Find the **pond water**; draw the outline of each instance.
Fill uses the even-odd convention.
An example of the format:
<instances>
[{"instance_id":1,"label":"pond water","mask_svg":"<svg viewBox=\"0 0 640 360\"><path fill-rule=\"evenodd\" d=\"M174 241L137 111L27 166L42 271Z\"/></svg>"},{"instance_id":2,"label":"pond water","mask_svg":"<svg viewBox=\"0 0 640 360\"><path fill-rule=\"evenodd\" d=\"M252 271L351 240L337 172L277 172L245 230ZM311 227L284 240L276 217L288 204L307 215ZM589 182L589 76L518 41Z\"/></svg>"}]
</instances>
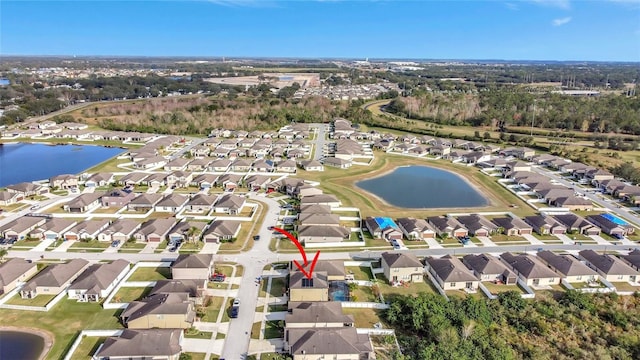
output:
<instances>
[{"instance_id":1,"label":"pond water","mask_svg":"<svg viewBox=\"0 0 640 360\"><path fill-rule=\"evenodd\" d=\"M0 144L0 187L16 183L47 179L53 176L63 174L76 174L123 152L122 148L112 148L100 146L78 145L57 145L22 143Z\"/></svg>"},{"instance_id":2,"label":"pond water","mask_svg":"<svg viewBox=\"0 0 640 360\"><path fill-rule=\"evenodd\" d=\"M377 196L393 206L405 208L463 208L485 206L489 201L460 176L451 172L425 166L407 166L400 167L389 173L382 176L357 182L356 186Z\"/></svg>"},{"instance_id":3,"label":"pond water","mask_svg":"<svg viewBox=\"0 0 640 360\"><path fill-rule=\"evenodd\" d=\"M37 335L25 332L7 331L0 331L0 359L38 360L44 347L44 339Z\"/></svg>"}]
</instances>

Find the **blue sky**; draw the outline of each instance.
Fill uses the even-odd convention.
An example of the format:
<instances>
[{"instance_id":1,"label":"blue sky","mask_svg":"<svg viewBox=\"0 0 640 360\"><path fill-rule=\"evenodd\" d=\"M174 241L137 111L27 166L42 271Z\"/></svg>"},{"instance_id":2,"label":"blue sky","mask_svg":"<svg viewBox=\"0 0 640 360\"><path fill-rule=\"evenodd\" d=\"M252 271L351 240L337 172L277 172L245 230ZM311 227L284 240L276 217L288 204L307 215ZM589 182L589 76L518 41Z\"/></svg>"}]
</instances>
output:
<instances>
[{"instance_id":1,"label":"blue sky","mask_svg":"<svg viewBox=\"0 0 640 360\"><path fill-rule=\"evenodd\" d=\"M336 0L282 1L260 0L142 1L22 1L0 0L0 55L92 55L302 57L461 59L636 61L640 61L640 0L599 0L419 1L344 1Z\"/></svg>"}]
</instances>

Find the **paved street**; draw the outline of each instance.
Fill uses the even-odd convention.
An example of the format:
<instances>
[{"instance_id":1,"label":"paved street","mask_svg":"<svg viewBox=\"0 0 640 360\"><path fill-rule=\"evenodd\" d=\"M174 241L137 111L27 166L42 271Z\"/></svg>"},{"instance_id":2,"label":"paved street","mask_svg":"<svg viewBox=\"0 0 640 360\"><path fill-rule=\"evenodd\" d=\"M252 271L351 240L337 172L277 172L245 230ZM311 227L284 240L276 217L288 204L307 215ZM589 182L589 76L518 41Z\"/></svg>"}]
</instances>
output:
<instances>
[{"instance_id":1,"label":"paved street","mask_svg":"<svg viewBox=\"0 0 640 360\"><path fill-rule=\"evenodd\" d=\"M314 160L320 160L324 155L323 150L324 152L324 147L326 143L326 129L328 125L322 124L311 124L311 128L312 127L317 129L316 135L316 139L314 141L315 153Z\"/></svg>"}]
</instances>

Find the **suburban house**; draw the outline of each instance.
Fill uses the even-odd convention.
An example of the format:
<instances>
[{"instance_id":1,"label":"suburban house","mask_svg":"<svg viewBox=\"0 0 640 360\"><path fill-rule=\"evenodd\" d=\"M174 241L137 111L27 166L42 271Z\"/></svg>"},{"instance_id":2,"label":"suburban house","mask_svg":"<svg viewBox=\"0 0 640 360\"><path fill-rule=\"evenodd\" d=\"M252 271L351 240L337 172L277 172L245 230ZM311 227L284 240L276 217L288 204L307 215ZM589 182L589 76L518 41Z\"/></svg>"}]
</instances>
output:
<instances>
[{"instance_id":1,"label":"suburban house","mask_svg":"<svg viewBox=\"0 0 640 360\"><path fill-rule=\"evenodd\" d=\"M90 211L95 209L101 206L101 198L104 193L100 192L96 192L92 193L84 193L75 198L64 205L63 208L65 211L75 213L82 213Z\"/></svg>"},{"instance_id":2,"label":"suburban house","mask_svg":"<svg viewBox=\"0 0 640 360\"><path fill-rule=\"evenodd\" d=\"M166 196L156 204L154 208L156 212L166 212L175 213L179 212L188 201L187 197L183 195L173 193Z\"/></svg>"},{"instance_id":3,"label":"suburban house","mask_svg":"<svg viewBox=\"0 0 640 360\"><path fill-rule=\"evenodd\" d=\"M631 266L633 268L638 271L640 271L640 249L636 249L632 251L627 255L621 255L621 259Z\"/></svg>"},{"instance_id":4,"label":"suburban house","mask_svg":"<svg viewBox=\"0 0 640 360\"><path fill-rule=\"evenodd\" d=\"M64 174L60 175L49 178L49 186L52 188L63 189L67 189L74 188L78 187L78 176L69 174Z\"/></svg>"},{"instance_id":5,"label":"suburban house","mask_svg":"<svg viewBox=\"0 0 640 360\"><path fill-rule=\"evenodd\" d=\"M468 230L459 221L452 217L448 216L435 216L426 218L428 222L435 230L437 235L442 238L447 237L463 237L468 235Z\"/></svg>"},{"instance_id":6,"label":"suburban house","mask_svg":"<svg viewBox=\"0 0 640 360\"><path fill-rule=\"evenodd\" d=\"M206 173L195 176L194 179L191 181L191 185L203 190L205 189L209 189L215 186L215 182L218 177L217 175Z\"/></svg>"},{"instance_id":7,"label":"suburban house","mask_svg":"<svg viewBox=\"0 0 640 360\"><path fill-rule=\"evenodd\" d=\"M64 240L66 241L87 240L96 239L101 232L108 227L110 223L108 219L97 220L96 218L91 220L87 220L80 222L64 233Z\"/></svg>"},{"instance_id":8,"label":"suburban house","mask_svg":"<svg viewBox=\"0 0 640 360\"><path fill-rule=\"evenodd\" d=\"M349 238L351 231L343 226L331 226L309 225L302 225L298 227L298 238L301 243L322 243L341 242Z\"/></svg>"},{"instance_id":9,"label":"suburban house","mask_svg":"<svg viewBox=\"0 0 640 360\"><path fill-rule=\"evenodd\" d=\"M232 194L224 194L218 199L214 205L214 211L217 213L226 213L232 215L236 215L240 213L245 205L246 201L245 197L240 196Z\"/></svg>"},{"instance_id":10,"label":"suburban house","mask_svg":"<svg viewBox=\"0 0 640 360\"><path fill-rule=\"evenodd\" d=\"M279 162L276 166L276 169L278 172L295 173L297 169L296 162L293 160L287 160Z\"/></svg>"},{"instance_id":11,"label":"suburban house","mask_svg":"<svg viewBox=\"0 0 640 360\"><path fill-rule=\"evenodd\" d=\"M137 301L131 301L120 316L123 324L130 329L147 329L151 328L174 329L186 329L192 326L196 316L193 302L189 300L189 293L156 293Z\"/></svg>"},{"instance_id":12,"label":"suburban house","mask_svg":"<svg viewBox=\"0 0 640 360\"><path fill-rule=\"evenodd\" d=\"M295 188L294 195L299 199L301 199L307 196L322 195L323 191L320 189L310 184L304 184L299 186Z\"/></svg>"},{"instance_id":13,"label":"suburban house","mask_svg":"<svg viewBox=\"0 0 640 360\"><path fill-rule=\"evenodd\" d=\"M584 260L589 267L597 271L605 279L610 282L636 282L640 277L640 273L618 257L610 254L600 254L592 250L581 250L579 254L580 259Z\"/></svg>"},{"instance_id":14,"label":"suburban house","mask_svg":"<svg viewBox=\"0 0 640 360\"><path fill-rule=\"evenodd\" d=\"M72 220L61 218L49 218L45 223L31 231L28 235L30 238L46 240L52 240L61 239L66 231L71 229L75 225L78 223L74 220Z\"/></svg>"},{"instance_id":15,"label":"suburban house","mask_svg":"<svg viewBox=\"0 0 640 360\"><path fill-rule=\"evenodd\" d=\"M328 292L329 288L329 284L326 272L313 271L312 278L307 278L302 271L295 271L290 273L289 288L289 301L298 302L329 301L329 296Z\"/></svg>"},{"instance_id":16,"label":"suburban house","mask_svg":"<svg viewBox=\"0 0 640 360\"><path fill-rule=\"evenodd\" d=\"M369 360L374 358L373 347L370 338L368 334L359 334L355 327L347 326L338 328L291 328L286 331L284 350L289 352L294 360L303 360L312 359L316 360L323 359Z\"/></svg>"},{"instance_id":17,"label":"suburban house","mask_svg":"<svg viewBox=\"0 0 640 360\"><path fill-rule=\"evenodd\" d=\"M185 188L189 186L190 183L193 179L193 174L189 172L183 171L175 171L167 176L167 184L172 186Z\"/></svg>"},{"instance_id":18,"label":"suburban house","mask_svg":"<svg viewBox=\"0 0 640 360\"><path fill-rule=\"evenodd\" d=\"M145 185L158 188L167 185L167 174L161 173L154 173L148 176L141 182Z\"/></svg>"},{"instance_id":19,"label":"suburban house","mask_svg":"<svg viewBox=\"0 0 640 360\"><path fill-rule=\"evenodd\" d=\"M207 225L207 222L201 221L179 221L170 231L168 235L169 242L186 241L198 241Z\"/></svg>"},{"instance_id":20,"label":"suburban house","mask_svg":"<svg viewBox=\"0 0 640 360\"><path fill-rule=\"evenodd\" d=\"M298 223L305 225L311 225L334 226L340 226L340 219L339 215L335 214L315 213L310 213L307 212L303 213L298 213Z\"/></svg>"},{"instance_id":21,"label":"suburban house","mask_svg":"<svg viewBox=\"0 0 640 360\"><path fill-rule=\"evenodd\" d=\"M182 351L183 333L182 329L141 329L137 330L129 329L125 329L117 336L108 337L93 356L97 359L122 360L139 359L170 360L179 360Z\"/></svg>"},{"instance_id":22,"label":"suburban house","mask_svg":"<svg viewBox=\"0 0 640 360\"><path fill-rule=\"evenodd\" d=\"M475 236L480 236L487 237L496 232L499 227L481 215L475 214L465 216L458 216L457 219L466 229L468 229L470 235Z\"/></svg>"},{"instance_id":23,"label":"suburban house","mask_svg":"<svg viewBox=\"0 0 640 360\"><path fill-rule=\"evenodd\" d=\"M118 241L125 242L129 240L133 235L140 227L140 223L132 219L120 218L112 222L108 227L98 234L98 240L111 242L112 241Z\"/></svg>"},{"instance_id":24,"label":"suburban house","mask_svg":"<svg viewBox=\"0 0 640 360\"><path fill-rule=\"evenodd\" d=\"M46 218L38 217L22 216L4 225L0 226L0 235L4 238L8 240L21 240L26 238L31 231L42 225L46 222Z\"/></svg>"},{"instance_id":25,"label":"suburban house","mask_svg":"<svg viewBox=\"0 0 640 360\"><path fill-rule=\"evenodd\" d=\"M302 160L304 161L300 161L299 166L303 169L307 171L324 171L324 166L319 161L315 160Z\"/></svg>"},{"instance_id":26,"label":"suburban house","mask_svg":"<svg viewBox=\"0 0 640 360\"><path fill-rule=\"evenodd\" d=\"M238 236L241 226L241 222L232 220L214 220L209 226L202 235L203 242L210 242L219 243L222 241L229 241Z\"/></svg>"},{"instance_id":27,"label":"suburban house","mask_svg":"<svg viewBox=\"0 0 640 360\"><path fill-rule=\"evenodd\" d=\"M189 300L199 305L202 304L204 292L206 288L206 279L200 279L196 280L182 279L178 280L172 279L168 279L164 280L157 280L150 293L150 294L171 293L185 293L189 295Z\"/></svg>"},{"instance_id":28,"label":"suburban house","mask_svg":"<svg viewBox=\"0 0 640 360\"><path fill-rule=\"evenodd\" d=\"M590 222L581 216L576 214L570 213L565 214L561 214L552 216L556 221L565 226L569 233L573 233L573 232L586 235L599 235L601 231L600 228Z\"/></svg>"},{"instance_id":29,"label":"suburban house","mask_svg":"<svg viewBox=\"0 0 640 360\"><path fill-rule=\"evenodd\" d=\"M189 162L191 161L185 158L177 158L169 162L164 165L164 170L167 171L177 171L184 170Z\"/></svg>"},{"instance_id":30,"label":"suburban house","mask_svg":"<svg viewBox=\"0 0 640 360\"><path fill-rule=\"evenodd\" d=\"M355 321L353 316L343 314L342 306L340 302L288 302L289 311L285 316L286 329L299 328L340 328L346 326L354 326Z\"/></svg>"},{"instance_id":31,"label":"suburban house","mask_svg":"<svg viewBox=\"0 0 640 360\"><path fill-rule=\"evenodd\" d=\"M367 217L364 221L364 223L371 236L375 238L380 238L384 239L388 241L395 240L402 240L403 234L393 220L387 217Z\"/></svg>"},{"instance_id":32,"label":"suburban house","mask_svg":"<svg viewBox=\"0 0 640 360\"><path fill-rule=\"evenodd\" d=\"M556 272L562 275L565 280L570 283L590 282L598 279L598 274L584 263L580 261L571 255L565 254L560 255L548 250L537 252L537 257L551 269Z\"/></svg>"},{"instance_id":33,"label":"suburban house","mask_svg":"<svg viewBox=\"0 0 640 360\"><path fill-rule=\"evenodd\" d=\"M252 191L258 191L261 189L266 189L269 183L271 183L271 177L263 175L258 175L254 174L245 178L244 183L246 187Z\"/></svg>"},{"instance_id":34,"label":"suburban house","mask_svg":"<svg viewBox=\"0 0 640 360\"><path fill-rule=\"evenodd\" d=\"M323 165L325 166L329 166L336 167L342 169L347 169L351 167L352 165L352 161L347 159L335 157L325 157L323 161Z\"/></svg>"},{"instance_id":35,"label":"suburban house","mask_svg":"<svg viewBox=\"0 0 640 360\"><path fill-rule=\"evenodd\" d=\"M121 208L127 206L129 202L131 202L136 196L136 194L132 192L127 192L120 189L114 189L105 193L101 199L102 207L116 207Z\"/></svg>"},{"instance_id":36,"label":"suburban house","mask_svg":"<svg viewBox=\"0 0 640 360\"><path fill-rule=\"evenodd\" d=\"M213 195L201 194L196 194L187 202L185 206L185 210L189 212L207 213L213 208L213 204L217 201L217 196Z\"/></svg>"},{"instance_id":37,"label":"suburban house","mask_svg":"<svg viewBox=\"0 0 640 360\"><path fill-rule=\"evenodd\" d=\"M77 279L73 281L67 292L69 299L75 299L82 302L86 302L93 301L97 302L107 297L110 292L114 290L117 285L124 277L128 272L130 268L130 263L125 260L119 259L110 263L102 264L94 264L90 266L79 275Z\"/></svg>"},{"instance_id":38,"label":"suburban house","mask_svg":"<svg viewBox=\"0 0 640 360\"><path fill-rule=\"evenodd\" d=\"M16 193L12 193L7 191L0 191L0 205L3 206L8 206L18 202L22 200L22 196Z\"/></svg>"},{"instance_id":39,"label":"suburban house","mask_svg":"<svg viewBox=\"0 0 640 360\"><path fill-rule=\"evenodd\" d=\"M566 227L561 224L551 217L542 215L535 215L533 216L528 216L524 218L524 221L531 225L534 231L541 235L553 234L551 235L560 234L566 234Z\"/></svg>"},{"instance_id":40,"label":"suburban house","mask_svg":"<svg viewBox=\"0 0 640 360\"><path fill-rule=\"evenodd\" d=\"M501 254L501 259L529 286L541 286L556 285L560 284L561 276L550 269L533 255L525 254L521 254L515 255L509 252Z\"/></svg>"},{"instance_id":41,"label":"suburban house","mask_svg":"<svg viewBox=\"0 0 640 360\"><path fill-rule=\"evenodd\" d=\"M18 258L12 258L0 265L0 295L8 293L15 289L19 282L24 282L32 276L37 273L37 263Z\"/></svg>"},{"instance_id":42,"label":"suburban house","mask_svg":"<svg viewBox=\"0 0 640 360\"><path fill-rule=\"evenodd\" d=\"M474 275L481 281L487 281L499 284L505 284L507 285L516 284L517 280L516 275L504 264L498 259L492 255L488 254L470 254L463 257L462 262L468 268L473 271Z\"/></svg>"},{"instance_id":43,"label":"suburban house","mask_svg":"<svg viewBox=\"0 0 640 360\"><path fill-rule=\"evenodd\" d=\"M216 186L221 186L227 191L232 191L239 187L242 179L242 175L227 173L219 176L216 182Z\"/></svg>"},{"instance_id":44,"label":"suburban house","mask_svg":"<svg viewBox=\"0 0 640 360\"><path fill-rule=\"evenodd\" d=\"M627 223L608 213L602 213L604 214L592 215L588 215L586 219L597 226L605 233L612 236L620 237L625 236L634 232L635 228Z\"/></svg>"},{"instance_id":45,"label":"suburban house","mask_svg":"<svg viewBox=\"0 0 640 360\"><path fill-rule=\"evenodd\" d=\"M431 227L426 220L422 219L410 218L398 218L397 223L400 229L408 240L423 240L429 238L433 239L436 235L435 231Z\"/></svg>"},{"instance_id":46,"label":"suburban house","mask_svg":"<svg viewBox=\"0 0 640 360\"><path fill-rule=\"evenodd\" d=\"M49 265L28 281L20 290L20 294L23 299L35 298L38 295L56 295L66 290L70 283L77 278L80 273L89 265L89 262L83 259L74 259L66 263L54 264Z\"/></svg>"},{"instance_id":47,"label":"suburban house","mask_svg":"<svg viewBox=\"0 0 640 360\"><path fill-rule=\"evenodd\" d=\"M85 187L104 187L109 185L114 182L114 176L112 173L103 172L99 173L96 173L89 177L84 183Z\"/></svg>"},{"instance_id":48,"label":"suburban house","mask_svg":"<svg viewBox=\"0 0 640 360\"><path fill-rule=\"evenodd\" d=\"M186 168L187 171L203 171L207 170L212 160L208 158L197 158L189 163Z\"/></svg>"},{"instance_id":49,"label":"suburban house","mask_svg":"<svg viewBox=\"0 0 640 360\"><path fill-rule=\"evenodd\" d=\"M169 232L174 226L176 223L176 218L170 217L172 218L161 218L148 220L142 223L139 229L133 233L134 238L139 242L154 242L158 243L166 239Z\"/></svg>"},{"instance_id":50,"label":"suburban house","mask_svg":"<svg viewBox=\"0 0 640 360\"><path fill-rule=\"evenodd\" d=\"M400 282L423 282L424 270L423 266L416 256L411 253L391 252L383 252L381 255L381 264L383 268L384 274L388 281L392 284Z\"/></svg>"},{"instance_id":51,"label":"suburban house","mask_svg":"<svg viewBox=\"0 0 640 360\"><path fill-rule=\"evenodd\" d=\"M332 281L345 281L346 277L346 271L343 260L319 260L316 264L314 271L326 272L327 276L327 280L331 282ZM290 270L297 270L297 267L294 267L293 262L290 262Z\"/></svg>"},{"instance_id":52,"label":"suburban house","mask_svg":"<svg viewBox=\"0 0 640 360\"><path fill-rule=\"evenodd\" d=\"M455 290L476 291L479 285L479 279L456 257L448 255L440 258L430 257L425 258L425 263L427 270L431 274L431 278L444 290Z\"/></svg>"},{"instance_id":53,"label":"suburban house","mask_svg":"<svg viewBox=\"0 0 640 360\"><path fill-rule=\"evenodd\" d=\"M175 279L209 279L212 273L213 263L213 255L209 254L180 254L171 266L172 278Z\"/></svg>"},{"instance_id":54,"label":"suburban house","mask_svg":"<svg viewBox=\"0 0 640 360\"><path fill-rule=\"evenodd\" d=\"M511 216L505 217L499 217L492 219L492 222L498 226L506 236L528 235L530 235L533 230L531 226L526 223L520 218Z\"/></svg>"},{"instance_id":55,"label":"suburban house","mask_svg":"<svg viewBox=\"0 0 640 360\"><path fill-rule=\"evenodd\" d=\"M18 201L22 200L23 198L35 195L46 193L49 191L49 188L44 186L28 182L22 182L22 183L7 185L6 188L9 193L15 193L21 196Z\"/></svg>"},{"instance_id":56,"label":"suburban house","mask_svg":"<svg viewBox=\"0 0 640 360\"><path fill-rule=\"evenodd\" d=\"M227 171L231 163L231 161L227 159L217 159L219 160L215 160L209 164L209 170L215 172L222 172Z\"/></svg>"},{"instance_id":57,"label":"suburban house","mask_svg":"<svg viewBox=\"0 0 640 360\"><path fill-rule=\"evenodd\" d=\"M163 198L163 194L153 193L149 194L145 193L139 195L130 201L127 205L127 210L132 211L148 212L153 209L158 202Z\"/></svg>"},{"instance_id":58,"label":"suburban house","mask_svg":"<svg viewBox=\"0 0 640 360\"><path fill-rule=\"evenodd\" d=\"M144 179L149 176L149 174L140 172L132 172L128 173L118 180L119 185L132 186L141 184Z\"/></svg>"}]
</instances>

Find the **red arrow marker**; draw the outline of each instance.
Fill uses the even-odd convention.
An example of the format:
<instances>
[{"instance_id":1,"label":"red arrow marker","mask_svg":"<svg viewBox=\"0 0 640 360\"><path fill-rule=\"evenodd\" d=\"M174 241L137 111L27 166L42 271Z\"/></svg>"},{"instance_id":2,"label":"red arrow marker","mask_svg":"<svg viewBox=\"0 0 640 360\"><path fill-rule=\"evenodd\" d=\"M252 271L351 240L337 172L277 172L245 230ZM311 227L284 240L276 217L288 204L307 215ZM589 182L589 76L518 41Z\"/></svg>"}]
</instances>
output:
<instances>
[{"instance_id":1,"label":"red arrow marker","mask_svg":"<svg viewBox=\"0 0 640 360\"><path fill-rule=\"evenodd\" d=\"M293 261L297 268L308 278L312 278L312 274L318 259L320 252L321 251L317 251L311 264L311 266L308 272L304 269L309 263L308 262L306 254L302 246L296 238L291 234L285 230L280 228L275 227L272 229L281 233L291 240L296 246L301 254L303 258L304 264L302 265L295 260Z\"/></svg>"},{"instance_id":2,"label":"red arrow marker","mask_svg":"<svg viewBox=\"0 0 640 360\"><path fill-rule=\"evenodd\" d=\"M285 230L280 228L274 227L273 230L275 230L281 233L287 237L295 244L302 256L304 261L304 266L308 266L308 261L306 255L306 254L302 246L296 238L291 234Z\"/></svg>"}]
</instances>

